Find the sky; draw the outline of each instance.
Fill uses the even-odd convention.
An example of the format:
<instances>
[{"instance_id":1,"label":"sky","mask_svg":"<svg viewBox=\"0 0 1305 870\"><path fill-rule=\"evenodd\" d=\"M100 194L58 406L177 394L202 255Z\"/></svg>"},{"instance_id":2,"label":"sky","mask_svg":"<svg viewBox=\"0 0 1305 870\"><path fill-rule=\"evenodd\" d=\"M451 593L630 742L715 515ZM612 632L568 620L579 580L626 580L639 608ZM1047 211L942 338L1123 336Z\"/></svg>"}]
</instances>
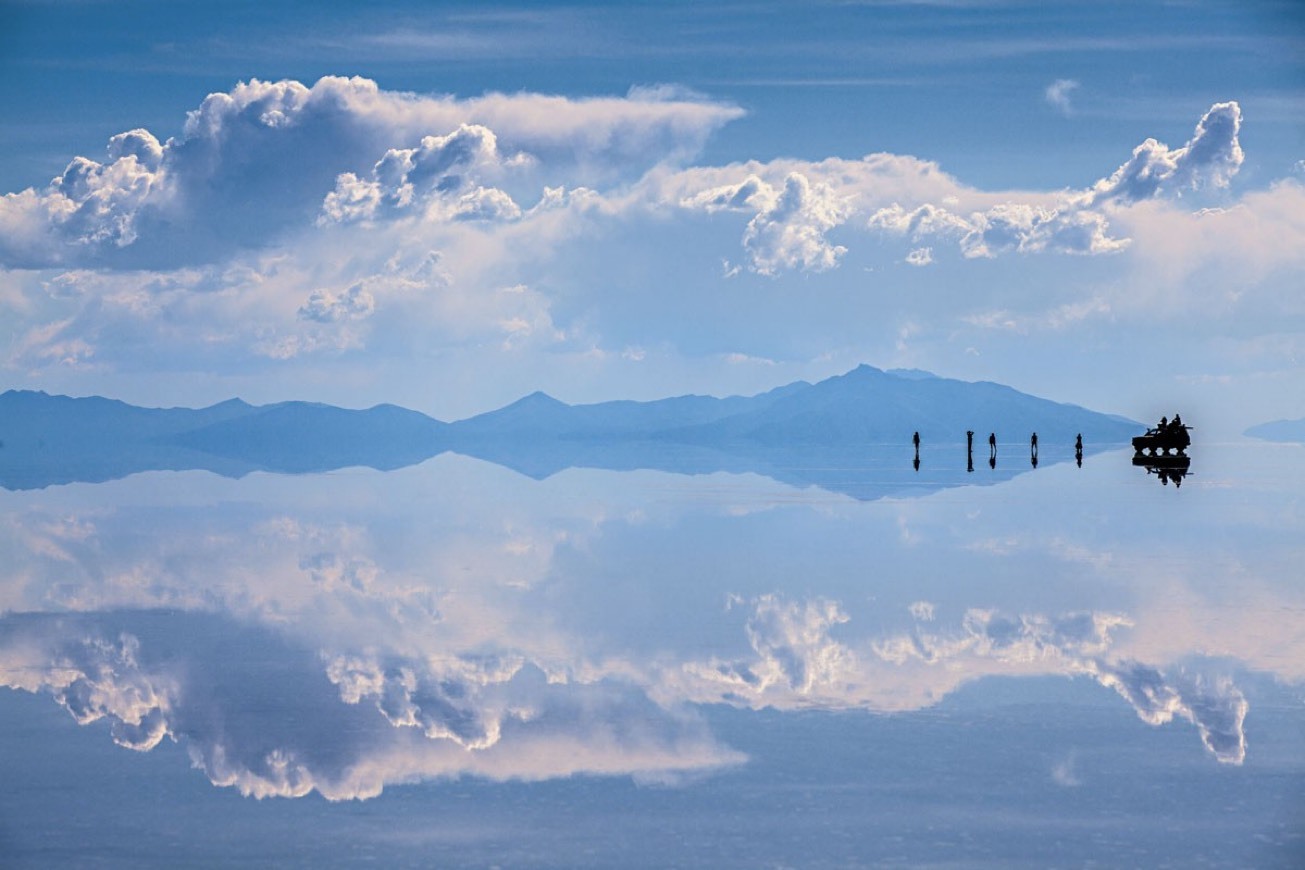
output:
<instances>
[{"instance_id":1,"label":"sky","mask_svg":"<svg viewBox=\"0 0 1305 870\"><path fill-rule=\"evenodd\" d=\"M102 395L151 406L304 399L360 408L389 401L452 420L492 409L538 389L572 403L693 393L744 394L841 373L861 363L1005 383L1034 394L1148 421L1176 410L1210 436L1234 435L1257 422L1305 416L1305 11L1295 2L989 2L385 4L303 3L5 2L0 22L0 387Z\"/></svg>"}]
</instances>

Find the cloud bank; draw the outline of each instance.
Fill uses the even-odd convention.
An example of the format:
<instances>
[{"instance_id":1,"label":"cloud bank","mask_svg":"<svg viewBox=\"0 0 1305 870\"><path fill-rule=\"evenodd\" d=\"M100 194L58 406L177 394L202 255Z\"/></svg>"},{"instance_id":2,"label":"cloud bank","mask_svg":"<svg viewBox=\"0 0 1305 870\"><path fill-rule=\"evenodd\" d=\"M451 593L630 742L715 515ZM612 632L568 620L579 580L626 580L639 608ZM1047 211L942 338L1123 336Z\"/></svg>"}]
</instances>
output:
<instances>
[{"instance_id":1,"label":"cloud bank","mask_svg":"<svg viewBox=\"0 0 1305 870\"><path fill-rule=\"evenodd\" d=\"M368 79L327 76L314 83L249 81L203 99L171 140L137 129L113 136L99 158L75 157L54 181L0 198L0 303L14 323L0 363L24 378L103 382L136 372L199 373L257 383L288 377L334 384L326 369L349 362L358 384L403 381L408 395L417 389L414 360L446 359L444 381L467 378L454 371L554 371L596 379L702 369L684 356L710 358L718 374L739 358L784 359L830 337L821 316L846 324L880 315L942 330L941 317L970 330L989 324L1064 324L1145 313L1168 302L1203 259L1219 254L1232 274L1252 283L1277 280L1297 249L1288 186L1244 197L1222 217L1253 244L1213 245L1196 238L1189 202L1226 194L1243 161L1238 103L1214 104L1181 148L1147 139L1116 169L1081 191L981 191L919 156L879 153L853 158L748 160L716 166L695 162L709 138L743 111L679 89L635 89L623 97L567 98L529 93L459 98L387 91ZM963 279L969 262L1065 254L1091 257L1124 253L1114 268L1127 274L1091 299L1036 300L1016 284L973 284ZM972 290L958 307L891 291L886 271L910 265L910 281L929 286L946 274ZM688 327L684 311L724 304L715 333ZM761 279L781 304L750 308L736 291ZM782 339L764 338L772 315L793 324ZM802 307L807 291L822 292L823 306ZM1213 276L1201 299L1219 294Z\"/></svg>"},{"instance_id":2,"label":"cloud bank","mask_svg":"<svg viewBox=\"0 0 1305 870\"><path fill-rule=\"evenodd\" d=\"M1201 119L1192 138L1181 148L1171 149L1151 138L1135 148L1132 157L1108 177L1098 181L1088 190L1063 194L1050 204L1006 202L964 216L932 202L910 208L896 203L869 216L870 228L909 237L914 242L934 238L954 240L966 258L991 258L1007 252L1030 253L1052 252L1090 255L1115 253L1128 247L1130 239L1110 236L1109 227L1115 206L1125 206L1165 195L1178 196L1186 191L1226 187L1245 159L1239 141L1241 110L1236 102L1215 104Z\"/></svg>"},{"instance_id":3,"label":"cloud bank","mask_svg":"<svg viewBox=\"0 0 1305 870\"><path fill-rule=\"evenodd\" d=\"M608 182L695 154L712 130L742 114L738 108L641 91L626 98L576 100L528 94L461 100L383 91L371 80L328 76L309 86L293 81L241 83L227 93L211 93L187 118L181 135L162 143L145 129L112 136L102 161L77 156L45 189L32 188L0 199L0 261L11 268L87 266L116 268L167 267L214 261L240 248L265 246L288 231L309 226L319 215L334 222L416 207L437 191L445 196L445 208L426 213L429 219L491 218L515 213L510 195L492 188L467 187L458 173L511 168L536 170L522 183L538 192L544 183L567 184L578 176ZM511 155L500 160L500 146Z\"/></svg>"}]
</instances>

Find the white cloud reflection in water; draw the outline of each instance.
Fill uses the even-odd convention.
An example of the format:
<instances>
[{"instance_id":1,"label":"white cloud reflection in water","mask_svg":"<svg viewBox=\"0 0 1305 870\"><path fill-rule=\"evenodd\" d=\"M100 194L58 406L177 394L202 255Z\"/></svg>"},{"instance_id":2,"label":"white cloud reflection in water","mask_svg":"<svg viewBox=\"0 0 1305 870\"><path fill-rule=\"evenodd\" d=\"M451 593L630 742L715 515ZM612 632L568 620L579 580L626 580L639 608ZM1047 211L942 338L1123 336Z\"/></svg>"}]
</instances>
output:
<instances>
[{"instance_id":1,"label":"white cloud reflection in water","mask_svg":"<svg viewBox=\"0 0 1305 870\"><path fill-rule=\"evenodd\" d=\"M920 498L860 502L819 489L793 489L759 476L570 470L538 482L484 462L448 455L391 474L358 470L306 476L253 475L237 482L201 473L151 473L109 483L0 493L0 679L11 688L49 695L81 724L107 728L114 743L144 752L175 740L213 783L255 796L374 797L393 784L471 776L501 782L613 773L645 782L674 782L748 765L748 756L712 730L702 704L782 711L859 709L894 714L926 709L985 677L1088 679L1114 690L1141 722L1203 746L1211 764L1242 765L1256 754L1243 679L1257 674L1298 688L1305 677L1305 590L1291 579L1302 555L1297 448L1216 444L1202 451L1182 490L1160 485L1120 454L1092 455L1083 468L1051 464L997 486L952 488ZM1055 783L1078 785L1084 762L1063 754L1046 762Z\"/></svg>"}]
</instances>

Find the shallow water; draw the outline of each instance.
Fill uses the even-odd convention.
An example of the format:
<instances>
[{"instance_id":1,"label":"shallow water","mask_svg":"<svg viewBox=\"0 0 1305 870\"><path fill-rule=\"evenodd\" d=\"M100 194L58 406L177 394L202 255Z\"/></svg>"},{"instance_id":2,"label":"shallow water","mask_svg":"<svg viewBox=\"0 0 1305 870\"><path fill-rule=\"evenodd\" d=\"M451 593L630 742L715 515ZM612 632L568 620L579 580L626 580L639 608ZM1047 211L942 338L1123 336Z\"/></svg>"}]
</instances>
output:
<instances>
[{"instance_id":1,"label":"shallow water","mask_svg":"<svg viewBox=\"0 0 1305 870\"><path fill-rule=\"evenodd\" d=\"M272 863L307 866L375 860L399 865L606 866L1090 865L1297 866L1305 854L1305 530L1302 447L1238 442L1195 446L1191 473L1178 488L1132 465L1130 451L1089 454L1081 466L1045 447L1037 470L1014 448L966 473L963 451L926 447L917 473L908 451L794 458L715 473L569 468L536 479L485 461L447 453L407 469L223 478L204 472L161 472L0 495L0 772L0 850L5 866Z\"/></svg>"}]
</instances>

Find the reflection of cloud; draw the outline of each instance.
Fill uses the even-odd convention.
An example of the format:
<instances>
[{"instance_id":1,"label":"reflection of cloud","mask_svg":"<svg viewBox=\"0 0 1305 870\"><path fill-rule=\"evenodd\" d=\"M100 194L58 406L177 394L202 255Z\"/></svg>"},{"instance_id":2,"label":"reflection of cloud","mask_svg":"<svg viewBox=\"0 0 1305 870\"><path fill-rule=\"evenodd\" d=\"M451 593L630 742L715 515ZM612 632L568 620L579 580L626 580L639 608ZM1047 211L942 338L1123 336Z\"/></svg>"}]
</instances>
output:
<instances>
[{"instance_id":1,"label":"reflection of cloud","mask_svg":"<svg viewBox=\"0 0 1305 870\"><path fill-rule=\"evenodd\" d=\"M915 619L922 622L929 622L934 620L935 616L935 605L930 602L921 600L913 603L909 605L908 610Z\"/></svg>"},{"instance_id":2,"label":"reflection of cloud","mask_svg":"<svg viewBox=\"0 0 1305 870\"><path fill-rule=\"evenodd\" d=\"M1081 785L1082 781L1077 771L1077 761L1075 753L1071 752L1064 758L1054 763L1052 767L1051 774L1053 781L1059 785L1067 787L1076 787Z\"/></svg>"},{"instance_id":3,"label":"reflection of cloud","mask_svg":"<svg viewBox=\"0 0 1305 870\"><path fill-rule=\"evenodd\" d=\"M392 783L472 774L497 779L534 779L592 773L664 779L742 761L741 755L717 745L696 715L656 705L635 685L615 679L578 682L557 681L517 660L451 659L437 669L414 660L392 662L384 668L363 656L332 656L324 674L318 657L268 632L201 615L126 614L83 618L9 619L0 623L0 674L8 687L50 693L82 724L107 720L116 743L139 750L151 749L166 736L184 744L195 764L215 783L255 797L301 796L316 790L329 800L372 797ZM114 625L126 626L115 641L106 640Z\"/></svg>"},{"instance_id":4,"label":"reflection of cloud","mask_svg":"<svg viewBox=\"0 0 1305 870\"><path fill-rule=\"evenodd\" d=\"M763 595L755 603L753 613L746 626L749 641L762 662L751 670L759 677L761 689L779 680L799 692L809 692L815 687L834 683L842 673L854 664L849 649L829 637L829 629L834 625L848 621L835 602L824 600L809 601L804 604L783 600L773 595Z\"/></svg>"},{"instance_id":5,"label":"reflection of cloud","mask_svg":"<svg viewBox=\"0 0 1305 870\"><path fill-rule=\"evenodd\" d=\"M753 601L745 630L757 659L691 663L672 676L663 691L697 700L789 709L808 706L909 710L932 705L958 686L984 676L1052 674L1090 676L1127 699L1144 721L1157 726L1181 717L1196 725L1206 748L1221 762L1240 764L1245 756L1244 718L1248 707L1243 694L1227 679L1211 679L1182 670L1165 670L1112 656L1115 630L1133 625L1125 616L1099 612L1008 615L992 609L969 609L956 630L925 630L936 618L934 606L921 600L909 606L917 625L909 632L865 641L853 648L830 638L829 628L849 620L837 603L823 598L800 603L765 594Z\"/></svg>"},{"instance_id":6,"label":"reflection of cloud","mask_svg":"<svg viewBox=\"0 0 1305 870\"><path fill-rule=\"evenodd\" d=\"M918 631L876 643L873 648L882 659L900 664L914 658L932 665L956 669L966 657L1020 665L1038 661L1050 672L1090 675L1103 685L1114 689L1132 705L1142 719L1152 725L1166 724L1178 716L1197 725L1203 744L1221 762L1240 764L1245 758L1244 718L1249 707L1244 696L1228 679L1210 679L1181 670L1168 672L1133 661L1111 658L1112 630L1133 625L1130 620L1117 614L1080 612L1054 617L1024 614L1014 617L987 610L971 610L966 613L959 633L940 635Z\"/></svg>"},{"instance_id":7,"label":"reflection of cloud","mask_svg":"<svg viewBox=\"0 0 1305 870\"><path fill-rule=\"evenodd\" d=\"M0 517L0 548L11 560L0 576L0 611L31 615L0 620L5 684L50 694L83 722L106 722L123 745L146 747L167 736L184 743L212 779L254 794L294 794L313 789L335 797L371 795L390 783L431 776L545 777L587 771L657 777L710 767L734 759L686 709L701 702L745 708L919 710L987 676L1086 676L1120 694L1148 724L1190 721L1217 760L1235 764L1245 757L1246 698L1229 680L1205 674L1193 656L1226 656L1294 679L1300 638L1293 624L1265 633L1265 614L1283 612L1282 597L1239 586L1237 607L1217 608L1185 585L1151 589L1165 602L1163 615L1132 603L1126 615L1103 608L1040 612L958 607L945 588L898 589L891 631L860 615L883 592L871 584L864 599L746 590L723 615L714 605L781 541L768 542L699 597L639 588L648 613L668 620L643 636L608 629L630 606L623 586L611 598L597 593L642 545L660 548L680 530L665 504L609 475L575 472L584 495L554 498L570 476L536 484L452 456L387 482L458 494L411 512L409 503L374 497L381 478L351 476L211 484L224 494L239 486L277 493L273 508L256 499L170 506L12 511ZM757 547L757 528L779 528L786 517L773 510L723 522L713 502L712 519ZM1028 542L997 527L966 539L998 541L1004 564L1017 567ZM1099 562L1086 550L1053 535L1042 549L1084 570ZM89 491L31 495L37 504L82 504ZM1128 552L1114 547L1105 577L1128 569ZM730 502L762 503L731 478Z\"/></svg>"},{"instance_id":8,"label":"reflection of cloud","mask_svg":"<svg viewBox=\"0 0 1305 870\"><path fill-rule=\"evenodd\" d=\"M902 664L914 658L934 665L966 656L989 658L1012 663L1025 663L1102 654L1110 646L1112 629L1132 624L1127 618L1115 614L1095 613L1073 613L1055 617L1033 614L1010 616L991 610L971 609L964 614L960 632L947 635L916 630L909 634L886 638L871 645L875 654L885 661Z\"/></svg>"},{"instance_id":9,"label":"reflection of cloud","mask_svg":"<svg viewBox=\"0 0 1305 870\"><path fill-rule=\"evenodd\" d=\"M0 649L0 671L9 687L32 691L48 691L82 726L102 719L108 721L114 742L125 747L143 751L155 747L168 732L168 717L177 699L178 688L174 680L162 673L146 674L138 666L139 642L132 634L124 633L111 640L97 635L77 642L50 644L47 638L22 637L22 642L5 644ZM0 644L6 636L0 631Z\"/></svg>"},{"instance_id":10,"label":"reflection of cloud","mask_svg":"<svg viewBox=\"0 0 1305 870\"><path fill-rule=\"evenodd\" d=\"M816 705L829 696L838 694L838 685L855 670L855 656L849 648L830 637L829 628L848 620L836 603L825 599L816 599L801 603L768 593L748 603L750 611L744 630L756 658L724 661L715 659L705 663L690 662L684 665L683 672L669 674L669 683L679 685L668 694L674 697L678 691L706 692L696 700L709 699L745 703L752 706L807 704ZM687 676L687 684L680 681Z\"/></svg>"},{"instance_id":11,"label":"reflection of cloud","mask_svg":"<svg viewBox=\"0 0 1305 870\"><path fill-rule=\"evenodd\" d=\"M436 672L428 661L419 671L416 662L395 663L383 668L373 657L337 656L328 662L326 672L329 680L339 687L341 700L353 705L368 699L392 726L417 728L428 738L450 740L468 749L484 749L500 741L503 721L510 713L499 704L490 702L490 696L520 673L524 663L519 657L507 660L491 658L449 660Z\"/></svg>"},{"instance_id":12,"label":"reflection of cloud","mask_svg":"<svg viewBox=\"0 0 1305 870\"><path fill-rule=\"evenodd\" d=\"M1153 725L1167 724L1177 717L1185 719L1197 727L1204 745L1221 763L1241 764L1245 757L1246 742L1243 724L1249 706L1243 694L1227 679L1212 680L1180 671L1176 674L1167 675L1152 667L1135 662L1120 662L1115 664L1093 663L1086 669L1103 684L1114 689L1132 704L1141 719Z\"/></svg>"}]
</instances>

